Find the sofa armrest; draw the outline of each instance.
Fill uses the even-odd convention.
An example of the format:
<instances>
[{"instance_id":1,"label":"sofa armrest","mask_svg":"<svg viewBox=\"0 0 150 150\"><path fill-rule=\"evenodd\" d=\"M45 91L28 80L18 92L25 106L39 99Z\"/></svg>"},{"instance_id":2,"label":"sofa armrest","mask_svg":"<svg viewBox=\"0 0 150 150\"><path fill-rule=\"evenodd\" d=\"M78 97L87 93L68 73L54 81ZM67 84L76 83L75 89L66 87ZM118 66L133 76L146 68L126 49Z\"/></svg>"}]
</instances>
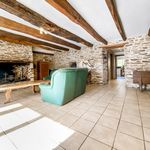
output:
<instances>
[{"instance_id":1,"label":"sofa armrest","mask_svg":"<svg viewBox=\"0 0 150 150\"><path fill-rule=\"evenodd\" d=\"M42 79L44 80L51 80L51 76L47 76Z\"/></svg>"},{"instance_id":2,"label":"sofa armrest","mask_svg":"<svg viewBox=\"0 0 150 150\"><path fill-rule=\"evenodd\" d=\"M50 86L52 85L42 83L42 84L39 85L40 89L45 90L53 88Z\"/></svg>"}]
</instances>

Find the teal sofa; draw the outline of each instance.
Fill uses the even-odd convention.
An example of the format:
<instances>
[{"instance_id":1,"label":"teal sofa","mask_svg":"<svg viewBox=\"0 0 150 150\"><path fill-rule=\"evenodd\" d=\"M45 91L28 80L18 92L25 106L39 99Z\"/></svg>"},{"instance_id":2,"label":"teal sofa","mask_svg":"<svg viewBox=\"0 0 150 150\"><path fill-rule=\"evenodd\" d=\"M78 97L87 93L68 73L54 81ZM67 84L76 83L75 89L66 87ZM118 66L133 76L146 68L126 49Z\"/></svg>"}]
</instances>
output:
<instances>
[{"instance_id":1,"label":"teal sofa","mask_svg":"<svg viewBox=\"0 0 150 150\"><path fill-rule=\"evenodd\" d=\"M48 71L50 72L48 76L44 77L43 80L51 80L51 78L52 74L58 69L53 69Z\"/></svg>"},{"instance_id":2,"label":"teal sofa","mask_svg":"<svg viewBox=\"0 0 150 150\"><path fill-rule=\"evenodd\" d=\"M62 68L64 69L59 69L53 73L51 79L51 83L50 85L44 84L39 85L41 94L42 100L47 102L59 105L63 105L69 102L75 98L79 96L85 92L86 87L86 83L88 72L87 68Z\"/></svg>"}]
</instances>

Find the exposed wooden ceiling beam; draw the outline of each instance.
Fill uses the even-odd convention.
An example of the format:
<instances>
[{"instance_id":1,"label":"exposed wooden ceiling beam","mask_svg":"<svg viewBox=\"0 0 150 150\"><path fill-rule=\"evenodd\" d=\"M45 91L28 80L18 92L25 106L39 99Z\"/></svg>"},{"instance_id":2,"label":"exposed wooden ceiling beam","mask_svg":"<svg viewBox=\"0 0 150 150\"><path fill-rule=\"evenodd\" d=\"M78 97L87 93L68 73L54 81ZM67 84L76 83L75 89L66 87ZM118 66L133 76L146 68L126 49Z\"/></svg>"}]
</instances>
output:
<instances>
[{"instance_id":1,"label":"exposed wooden ceiling beam","mask_svg":"<svg viewBox=\"0 0 150 150\"><path fill-rule=\"evenodd\" d=\"M0 17L0 26L6 28L17 31L32 35L32 36L42 39L52 42L63 45L76 49L78 49L79 51L80 47L79 46L72 44L56 37L49 34L40 34L40 31L36 29L30 27L14 21L8 19L3 17Z\"/></svg>"},{"instance_id":2,"label":"exposed wooden ceiling beam","mask_svg":"<svg viewBox=\"0 0 150 150\"><path fill-rule=\"evenodd\" d=\"M121 36L124 41L127 39L126 36L126 35L123 28L120 17L119 16L116 6L115 2L113 1L115 0L105 0L111 14L114 21Z\"/></svg>"},{"instance_id":3,"label":"exposed wooden ceiling beam","mask_svg":"<svg viewBox=\"0 0 150 150\"><path fill-rule=\"evenodd\" d=\"M34 11L26 7L15 0L0 0L0 8L4 9L4 10L21 18L27 21L36 26L41 27L46 30L54 34L58 35L67 39L81 43L90 47L91 47L94 45L89 42L70 32L58 26L52 22L42 16Z\"/></svg>"},{"instance_id":4,"label":"exposed wooden ceiling beam","mask_svg":"<svg viewBox=\"0 0 150 150\"><path fill-rule=\"evenodd\" d=\"M47 47L50 47L54 49L62 50L65 51L69 51L69 49L67 48L56 45L54 45L50 43L48 43L49 46ZM47 46L43 45L41 46L45 46L45 47Z\"/></svg>"},{"instance_id":5,"label":"exposed wooden ceiling beam","mask_svg":"<svg viewBox=\"0 0 150 150\"><path fill-rule=\"evenodd\" d=\"M110 49L121 48L125 46L126 43L127 45L127 42L120 42L122 43L117 43L105 45L101 45L100 48Z\"/></svg>"},{"instance_id":6,"label":"exposed wooden ceiling beam","mask_svg":"<svg viewBox=\"0 0 150 150\"><path fill-rule=\"evenodd\" d=\"M89 25L83 17L66 1L68 0L46 0L47 2L55 8L66 16L71 20L82 27L83 28L91 35L97 40L105 44L107 44L107 41L94 30L91 25Z\"/></svg>"},{"instance_id":7,"label":"exposed wooden ceiling beam","mask_svg":"<svg viewBox=\"0 0 150 150\"><path fill-rule=\"evenodd\" d=\"M10 33L6 31L0 30L0 40L2 40L18 44L22 44L32 46L43 47L41 48L47 47L48 49L48 47L52 50L51 46L50 48L51 44L41 41L40 41L30 38L24 36L11 33ZM70 49L65 49L65 51L67 51ZM55 49L57 51L61 51L59 50Z\"/></svg>"},{"instance_id":8,"label":"exposed wooden ceiling beam","mask_svg":"<svg viewBox=\"0 0 150 150\"><path fill-rule=\"evenodd\" d=\"M150 35L150 30L149 28L148 35L149 37Z\"/></svg>"},{"instance_id":9,"label":"exposed wooden ceiling beam","mask_svg":"<svg viewBox=\"0 0 150 150\"><path fill-rule=\"evenodd\" d=\"M9 19L5 18L1 16L0 17L0 26L6 28L17 31L32 35L32 36L46 40L50 41L49 40L49 37L44 34L40 34L39 30L37 30L33 28L27 26L20 23L18 23ZM68 48L67 48L53 44L49 43L48 45L53 48L59 49L62 50L68 50Z\"/></svg>"},{"instance_id":10,"label":"exposed wooden ceiling beam","mask_svg":"<svg viewBox=\"0 0 150 150\"><path fill-rule=\"evenodd\" d=\"M48 50L60 52L63 52L61 50L57 50L52 48L41 45L37 45L37 46L35 44L35 47L38 47L43 49Z\"/></svg>"},{"instance_id":11,"label":"exposed wooden ceiling beam","mask_svg":"<svg viewBox=\"0 0 150 150\"><path fill-rule=\"evenodd\" d=\"M41 54L54 56L54 54L46 52L43 52L33 51L34 54Z\"/></svg>"},{"instance_id":12,"label":"exposed wooden ceiling beam","mask_svg":"<svg viewBox=\"0 0 150 150\"><path fill-rule=\"evenodd\" d=\"M20 31L21 32L23 28L24 33L29 33L29 31L30 31L28 27L26 29L26 26L22 25L24 26L20 25L22 26L19 25L18 27L18 23L13 23L13 21L9 21L9 19L5 19L4 17L0 17L0 26L3 27L14 30L16 29L16 31ZM52 48L62 50L67 51L70 49L60 46L45 42L42 42L43 46L45 44L47 46ZM33 32L32 36L34 34ZM22 29L20 28L23 27ZM39 42L38 39L37 41ZM1 36L0 38L2 38ZM33 42L33 39L32 40Z\"/></svg>"}]
</instances>

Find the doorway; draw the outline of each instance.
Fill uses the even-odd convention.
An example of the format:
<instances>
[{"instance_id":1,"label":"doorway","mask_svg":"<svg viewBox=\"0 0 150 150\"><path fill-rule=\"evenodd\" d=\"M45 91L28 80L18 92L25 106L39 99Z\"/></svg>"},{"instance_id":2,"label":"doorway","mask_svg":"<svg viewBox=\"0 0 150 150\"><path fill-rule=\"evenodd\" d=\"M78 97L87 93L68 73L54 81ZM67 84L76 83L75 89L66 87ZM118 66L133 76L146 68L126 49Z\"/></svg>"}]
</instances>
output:
<instances>
[{"instance_id":1,"label":"doorway","mask_svg":"<svg viewBox=\"0 0 150 150\"><path fill-rule=\"evenodd\" d=\"M125 72L124 71L124 55L116 55L116 78L119 79L124 79Z\"/></svg>"},{"instance_id":2,"label":"doorway","mask_svg":"<svg viewBox=\"0 0 150 150\"><path fill-rule=\"evenodd\" d=\"M118 79L124 79L125 75L124 66L125 61L124 50L123 48L119 49L120 48L116 49L112 49L108 51L108 81Z\"/></svg>"}]
</instances>

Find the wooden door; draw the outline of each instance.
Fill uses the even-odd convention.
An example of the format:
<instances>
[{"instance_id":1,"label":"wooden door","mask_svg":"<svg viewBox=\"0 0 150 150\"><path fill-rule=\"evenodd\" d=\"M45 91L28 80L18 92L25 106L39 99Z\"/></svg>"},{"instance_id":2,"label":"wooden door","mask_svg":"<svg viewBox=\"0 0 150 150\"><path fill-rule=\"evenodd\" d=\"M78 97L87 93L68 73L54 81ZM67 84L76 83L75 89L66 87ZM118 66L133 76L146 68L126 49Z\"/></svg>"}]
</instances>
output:
<instances>
[{"instance_id":1,"label":"wooden door","mask_svg":"<svg viewBox=\"0 0 150 150\"><path fill-rule=\"evenodd\" d=\"M43 76L44 77L48 76L49 72L49 62L38 62L38 71L37 69L38 73L38 80L43 80Z\"/></svg>"}]
</instances>

